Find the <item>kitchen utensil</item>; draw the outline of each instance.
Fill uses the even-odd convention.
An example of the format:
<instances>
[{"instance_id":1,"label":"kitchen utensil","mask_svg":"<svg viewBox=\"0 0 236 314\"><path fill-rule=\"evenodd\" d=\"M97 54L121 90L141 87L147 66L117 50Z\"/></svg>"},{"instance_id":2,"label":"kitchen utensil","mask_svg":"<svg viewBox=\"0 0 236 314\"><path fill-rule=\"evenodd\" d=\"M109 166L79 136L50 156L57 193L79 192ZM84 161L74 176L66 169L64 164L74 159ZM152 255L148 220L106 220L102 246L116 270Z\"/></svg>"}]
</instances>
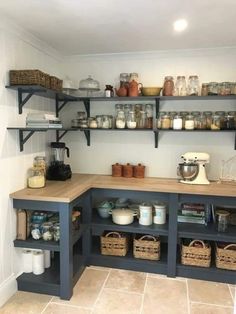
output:
<instances>
[{"instance_id":1,"label":"kitchen utensil","mask_svg":"<svg viewBox=\"0 0 236 314\"><path fill-rule=\"evenodd\" d=\"M123 97L127 96L128 92L127 88L126 87L127 83L121 83L121 85L119 89L116 89L115 87L116 95L119 97Z\"/></svg>"},{"instance_id":2,"label":"kitchen utensil","mask_svg":"<svg viewBox=\"0 0 236 314\"><path fill-rule=\"evenodd\" d=\"M143 205L139 205L139 214L140 212L139 224L144 225L151 225L153 221L152 220L152 206L147 204L141 204Z\"/></svg>"},{"instance_id":3,"label":"kitchen utensil","mask_svg":"<svg viewBox=\"0 0 236 314\"><path fill-rule=\"evenodd\" d=\"M115 208L127 208L129 204L129 203L128 199L124 198L118 198L115 203Z\"/></svg>"},{"instance_id":4,"label":"kitchen utensil","mask_svg":"<svg viewBox=\"0 0 236 314\"><path fill-rule=\"evenodd\" d=\"M142 95L145 96L159 96L162 89L162 87L142 87L141 90Z\"/></svg>"},{"instance_id":5,"label":"kitchen utensil","mask_svg":"<svg viewBox=\"0 0 236 314\"><path fill-rule=\"evenodd\" d=\"M87 96L91 96L93 91L98 91L100 90L100 86L98 81L94 80L89 74L89 77L86 79L81 80L79 84L79 90L83 91L87 91Z\"/></svg>"},{"instance_id":6,"label":"kitchen utensil","mask_svg":"<svg viewBox=\"0 0 236 314\"><path fill-rule=\"evenodd\" d=\"M120 208L122 209L114 209L110 211L110 214L112 214L112 221L116 224L123 225L127 225L133 223L134 219L134 216L137 216L137 212L134 211L130 209L124 208Z\"/></svg>"},{"instance_id":7,"label":"kitchen utensil","mask_svg":"<svg viewBox=\"0 0 236 314\"><path fill-rule=\"evenodd\" d=\"M141 83L137 83L135 80L131 80L133 81L129 82L128 89L128 96L131 97L137 97L139 94L139 85L142 86L142 84Z\"/></svg>"},{"instance_id":8,"label":"kitchen utensil","mask_svg":"<svg viewBox=\"0 0 236 314\"><path fill-rule=\"evenodd\" d=\"M101 218L109 218L110 216L110 210L114 208L114 203L110 201L102 201L104 202L100 203L97 209L98 213Z\"/></svg>"},{"instance_id":9,"label":"kitchen utensil","mask_svg":"<svg viewBox=\"0 0 236 314\"><path fill-rule=\"evenodd\" d=\"M192 184L210 184L210 183L207 178L206 173L205 167L206 163L209 163L210 157L208 153L196 152L188 152L181 156L184 162L179 164L179 165L177 169L177 173L180 177L181 175L182 180L180 180L181 183Z\"/></svg>"},{"instance_id":10,"label":"kitchen utensil","mask_svg":"<svg viewBox=\"0 0 236 314\"><path fill-rule=\"evenodd\" d=\"M154 224L165 224L166 222L166 208L165 204L154 204L155 212L154 220Z\"/></svg>"}]
</instances>

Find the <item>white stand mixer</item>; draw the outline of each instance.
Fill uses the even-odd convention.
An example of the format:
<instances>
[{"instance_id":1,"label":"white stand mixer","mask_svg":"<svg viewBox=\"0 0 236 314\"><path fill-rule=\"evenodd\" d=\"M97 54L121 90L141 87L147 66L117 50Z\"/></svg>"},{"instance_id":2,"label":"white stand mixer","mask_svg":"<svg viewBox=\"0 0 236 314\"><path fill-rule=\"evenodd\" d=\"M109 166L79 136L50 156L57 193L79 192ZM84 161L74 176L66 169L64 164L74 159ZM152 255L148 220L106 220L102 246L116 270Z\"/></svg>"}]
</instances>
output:
<instances>
[{"instance_id":1,"label":"white stand mixer","mask_svg":"<svg viewBox=\"0 0 236 314\"><path fill-rule=\"evenodd\" d=\"M208 153L196 152L188 152L184 154L181 157L185 163L179 164L178 173L183 179L179 181L182 183L189 184L198 184L203 185L210 184L209 180L208 180L206 175L205 164L210 162L210 157ZM191 168L193 169L192 174L188 172Z\"/></svg>"}]
</instances>

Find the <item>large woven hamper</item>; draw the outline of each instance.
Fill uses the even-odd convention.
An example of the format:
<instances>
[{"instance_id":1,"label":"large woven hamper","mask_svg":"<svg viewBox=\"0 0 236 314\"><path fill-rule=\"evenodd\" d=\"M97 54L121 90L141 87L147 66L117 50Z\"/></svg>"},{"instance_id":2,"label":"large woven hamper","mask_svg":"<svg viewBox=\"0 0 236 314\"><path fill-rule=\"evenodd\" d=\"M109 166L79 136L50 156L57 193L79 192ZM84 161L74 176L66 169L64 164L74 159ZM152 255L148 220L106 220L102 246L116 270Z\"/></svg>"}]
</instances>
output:
<instances>
[{"instance_id":1,"label":"large woven hamper","mask_svg":"<svg viewBox=\"0 0 236 314\"><path fill-rule=\"evenodd\" d=\"M181 262L183 265L187 265L205 267L210 267L211 259L211 247L208 242L204 242L201 240L192 240L189 245L184 245L182 242L181 249Z\"/></svg>"},{"instance_id":2,"label":"large woven hamper","mask_svg":"<svg viewBox=\"0 0 236 314\"><path fill-rule=\"evenodd\" d=\"M133 241L133 254L135 258L153 260L160 260L160 241L158 237L155 237L151 235L143 235L142 237L138 237L136 236Z\"/></svg>"},{"instance_id":3,"label":"large woven hamper","mask_svg":"<svg viewBox=\"0 0 236 314\"><path fill-rule=\"evenodd\" d=\"M39 70L10 70L9 74L10 78L10 85L40 85L40 86L49 88L50 86L50 79L49 75Z\"/></svg>"},{"instance_id":4,"label":"large woven hamper","mask_svg":"<svg viewBox=\"0 0 236 314\"><path fill-rule=\"evenodd\" d=\"M129 242L128 235L124 233L114 232L109 232L107 233L103 233L105 234L100 237L100 242L101 254L104 255L124 256L127 254L128 250L128 246Z\"/></svg>"},{"instance_id":5,"label":"large woven hamper","mask_svg":"<svg viewBox=\"0 0 236 314\"><path fill-rule=\"evenodd\" d=\"M215 243L215 255L216 267L218 268L230 270L236 270L236 243L233 244L223 245L219 243Z\"/></svg>"}]
</instances>

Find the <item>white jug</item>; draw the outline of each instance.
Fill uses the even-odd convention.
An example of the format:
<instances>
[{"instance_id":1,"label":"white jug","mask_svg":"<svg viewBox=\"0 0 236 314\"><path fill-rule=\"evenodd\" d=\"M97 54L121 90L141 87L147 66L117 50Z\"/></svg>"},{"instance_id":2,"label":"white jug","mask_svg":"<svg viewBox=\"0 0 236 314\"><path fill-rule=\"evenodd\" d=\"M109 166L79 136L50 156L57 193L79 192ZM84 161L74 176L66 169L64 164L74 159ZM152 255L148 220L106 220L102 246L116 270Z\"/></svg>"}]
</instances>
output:
<instances>
[{"instance_id":1,"label":"white jug","mask_svg":"<svg viewBox=\"0 0 236 314\"><path fill-rule=\"evenodd\" d=\"M152 212L152 207L151 205L141 204L143 205L139 205L140 218L139 219L139 224L149 226L147 225L151 225L153 223L152 219L153 221Z\"/></svg>"},{"instance_id":2,"label":"white jug","mask_svg":"<svg viewBox=\"0 0 236 314\"><path fill-rule=\"evenodd\" d=\"M166 206L163 204L155 204L154 207L155 209L154 224L165 224L166 222Z\"/></svg>"}]
</instances>

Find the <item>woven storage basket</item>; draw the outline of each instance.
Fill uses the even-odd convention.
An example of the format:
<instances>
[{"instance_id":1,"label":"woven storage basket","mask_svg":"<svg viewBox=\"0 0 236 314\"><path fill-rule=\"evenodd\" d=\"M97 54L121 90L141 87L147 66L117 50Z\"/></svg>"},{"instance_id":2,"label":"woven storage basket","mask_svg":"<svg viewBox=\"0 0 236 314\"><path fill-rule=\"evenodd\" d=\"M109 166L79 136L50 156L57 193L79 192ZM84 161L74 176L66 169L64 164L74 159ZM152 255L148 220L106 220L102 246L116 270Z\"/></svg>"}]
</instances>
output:
<instances>
[{"instance_id":1,"label":"woven storage basket","mask_svg":"<svg viewBox=\"0 0 236 314\"><path fill-rule=\"evenodd\" d=\"M45 87L49 87L49 81L48 83L49 77L50 76L46 74L39 70L10 70L9 74L10 78L10 85L39 85Z\"/></svg>"},{"instance_id":2,"label":"woven storage basket","mask_svg":"<svg viewBox=\"0 0 236 314\"><path fill-rule=\"evenodd\" d=\"M134 238L133 243L133 254L135 258L153 260L160 260L160 241L158 237L155 237L151 235L143 235L140 239Z\"/></svg>"},{"instance_id":3,"label":"woven storage basket","mask_svg":"<svg viewBox=\"0 0 236 314\"><path fill-rule=\"evenodd\" d=\"M50 76L50 88L57 91L62 91L62 85L63 81L54 76Z\"/></svg>"},{"instance_id":4,"label":"woven storage basket","mask_svg":"<svg viewBox=\"0 0 236 314\"><path fill-rule=\"evenodd\" d=\"M100 237L100 242L101 254L104 255L124 256L127 254L128 250L128 235L127 235L123 233L115 232L109 232Z\"/></svg>"},{"instance_id":5,"label":"woven storage basket","mask_svg":"<svg viewBox=\"0 0 236 314\"><path fill-rule=\"evenodd\" d=\"M185 246L182 242L181 249L181 263L184 265L188 265L204 267L210 267L211 259L211 246L207 243L205 243L201 240L194 240L188 245L190 246ZM195 247L194 244L201 244L201 248L200 246Z\"/></svg>"},{"instance_id":6,"label":"woven storage basket","mask_svg":"<svg viewBox=\"0 0 236 314\"><path fill-rule=\"evenodd\" d=\"M236 244L229 244L221 248L219 244L215 243L215 251L216 267L218 268L232 270L236 270Z\"/></svg>"}]
</instances>

